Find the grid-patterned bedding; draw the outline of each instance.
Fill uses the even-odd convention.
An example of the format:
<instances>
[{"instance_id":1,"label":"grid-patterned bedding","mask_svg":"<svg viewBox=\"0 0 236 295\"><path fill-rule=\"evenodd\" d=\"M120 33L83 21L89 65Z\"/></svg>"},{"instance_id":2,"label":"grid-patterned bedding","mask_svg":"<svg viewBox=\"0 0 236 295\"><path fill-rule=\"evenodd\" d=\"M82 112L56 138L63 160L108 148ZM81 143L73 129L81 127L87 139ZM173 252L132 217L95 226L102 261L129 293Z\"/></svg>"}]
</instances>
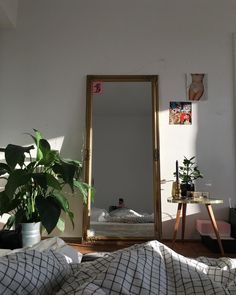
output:
<instances>
[{"instance_id":1,"label":"grid-patterned bedding","mask_svg":"<svg viewBox=\"0 0 236 295\"><path fill-rule=\"evenodd\" d=\"M205 294L209 295L214 294L236 294L236 260L227 258L215 259L200 258L199 260L190 259L176 253L166 246L156 241L152 241L141 245L135 245L129 248L109 254L92 262L78 264L72 266L72 273L57 295L68 294L94 294L98 295L103 294L166 294L170 295L193 294Z\"/></svg>"},{"instance_id":2,"label":"grid-patterned bedding","mask_svg":"<svg viewBox=\"0 0 236 295\"><path fill-rule=\"evenodd\" d=\"M18 294L23 295L51 295L56 293L65 281L71 270L64 257L60 254L51 250L49 251L40 252L33 250L28 250L19 252L1 257L0 260L0 295L14 295Z\"/></svg>"}]
</instances>

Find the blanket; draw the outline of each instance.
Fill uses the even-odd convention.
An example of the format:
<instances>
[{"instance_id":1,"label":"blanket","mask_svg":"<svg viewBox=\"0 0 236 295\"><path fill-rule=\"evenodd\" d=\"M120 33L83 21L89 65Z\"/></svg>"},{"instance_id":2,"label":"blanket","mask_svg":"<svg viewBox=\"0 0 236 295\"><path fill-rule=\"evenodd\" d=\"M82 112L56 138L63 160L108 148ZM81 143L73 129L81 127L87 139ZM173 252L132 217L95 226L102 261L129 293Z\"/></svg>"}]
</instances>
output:
<instances>
[{"instance_id":1,"label":"blanket","mask_svg":"<svg viewBox=\"0 0 236 295\"><path fill-rule=\"evenodd\" d=\"M117 251L106 255L94 261L80 264L71 264L71 273L69 277L58 292L57 295L69 294L92 294L96 295L109 294L166 294L170 295L195 294L205 294L209 295L214 294L236 294L236 260L227 258L214 259L210 259L202 257L197 260L188 258L178 254L166 246L156 241L152 241L144 244L135 245L129 248Z\"/></svg>"},{"instance_id":2,"label":"blanket","mask_svg":"<svg viewBox=\"0 0 236 295\"><path fill-rule=\"evenodd\" d=\"M33 250L23 250L25 251L15 253L1 257L0 260L0 295L18 295L16 294L24 295L51 295L56 293L60 288L67 278L71 270L64 256L56 252L51 250L40 252Z\"/></svg>"}]
</instances>

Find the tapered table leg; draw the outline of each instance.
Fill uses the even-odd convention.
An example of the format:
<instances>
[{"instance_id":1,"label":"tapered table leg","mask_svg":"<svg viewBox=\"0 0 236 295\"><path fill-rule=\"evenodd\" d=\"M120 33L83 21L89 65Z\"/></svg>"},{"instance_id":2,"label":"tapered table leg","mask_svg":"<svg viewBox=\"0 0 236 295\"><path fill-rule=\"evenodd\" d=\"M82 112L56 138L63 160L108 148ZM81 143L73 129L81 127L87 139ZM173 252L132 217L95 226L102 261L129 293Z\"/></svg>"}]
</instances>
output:
<instances>
[{"instance_id":1,"label":"tapered table leg","mask_svg":"<svg viewBox=\"0 0 236 295\"><path fill-rule=\"evenodd\" d=\"M185 203L183 203L182 214L182 235L181 239L182 237L182 242L184 241L185 229L186 214L186 212L187 204Z\"/></svg>"},{"instance_id":2,"label":"tapered table leg","mask_svg":"<svg viewBox=\"0 0 236 295\"><path fill-rule=\"evenodd\" d=\"M206 204L206 206L211 222L217 239L220 250L222 256L224 256L224 251L220 237L217 224L215 219L211 204Z\"/></svg>"},{"instance_id":3,"label":"tapered table leg","mask_svg":"<svg viewBox=\"0 0 236 295\"><path fill-rule=\"evenodd\" d=\"M178 205L177 211L175 224L174 229L174 233L172 242L172 246L173 248L176 240L176 238L177 234L179 225L181 212L182 206L184 204L180 203Z\"/></svg>"}]
</instances>

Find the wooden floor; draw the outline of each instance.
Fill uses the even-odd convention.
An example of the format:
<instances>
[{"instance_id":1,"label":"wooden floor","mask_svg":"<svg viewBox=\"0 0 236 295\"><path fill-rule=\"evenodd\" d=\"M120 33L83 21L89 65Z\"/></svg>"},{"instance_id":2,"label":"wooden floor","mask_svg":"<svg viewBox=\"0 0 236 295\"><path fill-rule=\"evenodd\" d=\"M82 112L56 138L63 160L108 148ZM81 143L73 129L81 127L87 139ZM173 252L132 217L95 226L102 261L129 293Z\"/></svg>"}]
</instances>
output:
<instances>
[{"instance_id":1,"label":"wooden floor","mask_svg":"<svg viewBox=\"0 0 236 295\"><path fill-rule=\"evenodd\" d=\"M189 257L195 258L200 256L204 256L217 258L220 257L220 253L215 253L211 251L199 240L200 241L176 241L173 250L182 255ZM101 252L110 252L127 247L138 242L118 242L114 243L114 242L105 241L102 243L85 243L81 244L75 243L69 243L69 244L82 253ZM235 253L225 253L225 256L228 257L236 258L236 250L235 248ZM171 248L171 241L162 241L164 244Z\"/></svg>"},{"instance_id":2,"label":"wooden floor","mask_svg":"<svg viewBox=\"0 0 236 295\"><path fill-rule=\"evenodd\" d=\"M181 241L177 241L174 246L173 250L180 254L185 256L188 257L197 258L195 257L203 256L217 258L221 257L221 256L220 252L216 253L213 252L200 241L187 241L183 242ZM227 257L236 258L236 250L235 248L235 253L225 253L225 255L223 256ZM171 242L164 242L167 246L171 247Z\"/></svg>"}]
</instances>

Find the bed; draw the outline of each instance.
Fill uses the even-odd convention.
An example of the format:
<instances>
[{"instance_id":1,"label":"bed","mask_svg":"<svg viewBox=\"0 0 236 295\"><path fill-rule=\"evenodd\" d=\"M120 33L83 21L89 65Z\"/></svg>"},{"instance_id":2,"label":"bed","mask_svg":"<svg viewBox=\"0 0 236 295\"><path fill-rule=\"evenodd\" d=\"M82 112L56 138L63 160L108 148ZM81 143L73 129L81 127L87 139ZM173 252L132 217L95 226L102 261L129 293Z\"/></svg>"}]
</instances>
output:
<instances>
[{"instance_id":1,"label":"bed","mask_svg":"<svg viewBox=\"0 0 236 295\"><path fill-rule=\"evenodd\" d=\"M89 236L97 236L120 237L154 237L154 214L150 214L141 212L141 213L128 208L119 208L110 212L109 212L104 209L100 208L92 208L91 213L90 227L89 232Z\"/></svg>"},{"instance_id":2,"label":"bed","mask_svg":"<svg viewBox=\"0 0 236 295\"><path fill-rule=\"evenodd\" d=\"M116 237L153 237L154 235L154 224L150 223L136 223L138 224L132 223L134 224L130 223L110 222L111 223L105 222L99 222L93 221L95 222L90 222L89 236Z\"/></svg>"},{"instance_id":3,"label":"bed","mask_svg":"<svg viewBox=\"0 0 236 295\"><path fill-rule=\"evenodd\" d=\"M158 241L151 241L146 243L137 245L110 253L106 253L101 257L89 262L83 262L83 257L74 250L63 243L59 246L52 243L47 247L38 247L18 250L15 252L5 253L0 259L0 288L1 294L40 294L44 295L51 294L63 295L82 294L92 294L96 295L107 294L166 294L170 295L179 294L236 294L236 259L224 258L217 259L202 257L195 259L190 259L178 254Z\"/></svg>"}]
</instances>

